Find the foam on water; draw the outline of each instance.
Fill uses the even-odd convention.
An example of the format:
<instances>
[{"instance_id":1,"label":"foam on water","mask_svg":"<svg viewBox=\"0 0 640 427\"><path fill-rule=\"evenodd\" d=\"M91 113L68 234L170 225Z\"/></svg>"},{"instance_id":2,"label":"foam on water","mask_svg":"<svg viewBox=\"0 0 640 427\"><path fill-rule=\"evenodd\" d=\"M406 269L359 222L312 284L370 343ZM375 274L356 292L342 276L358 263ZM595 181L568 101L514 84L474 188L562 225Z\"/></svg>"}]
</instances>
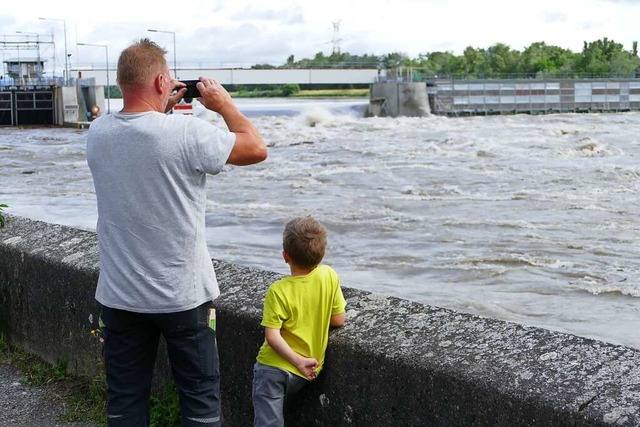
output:
<instances>
[{"instance_id":1,"label":"foam on water","mask_svg":"<svg viewBox=\"0 0 640 427\"><path fill-rule=\"evenodd\" d=\"M616 283L610 283L598 278L590 277L585 277L581 279L571 283L574 287L588 292L594 295L609 294L618 294L631 297L640 298L640 289L637 282L633 283L626 282L627 278L622 279Z\"/></svg>"}]
</instances>

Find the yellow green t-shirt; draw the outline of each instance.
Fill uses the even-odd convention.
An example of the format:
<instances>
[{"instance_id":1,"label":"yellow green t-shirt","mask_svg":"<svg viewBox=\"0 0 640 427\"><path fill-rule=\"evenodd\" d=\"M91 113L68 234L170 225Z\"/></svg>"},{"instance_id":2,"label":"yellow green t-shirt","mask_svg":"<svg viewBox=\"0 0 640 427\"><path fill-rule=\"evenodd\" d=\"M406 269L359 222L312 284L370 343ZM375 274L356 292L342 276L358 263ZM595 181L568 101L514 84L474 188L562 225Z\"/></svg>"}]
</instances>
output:
<instances>
[{"instance_id":1,"label":"yellow green t-shirt","mask_svg":"<svg viewBox=\"0 0 640 427\"><path fill-rule=\"evenodd\" d=\"M345 312L346 303L340 285L339 277L332 267L321 265L306 275L302 276L289 276L273 283L269 288L265 298L263 314L261 325L268 328L279 329L282 337L295 352L306 357L312 357L319 361L318 374L323 366L328 340L329 325L331 316ZM304 378L297 368L282 357L265 340L257 357L257 361L264 365L281 368Z\"/></svg>"}]
</instances>

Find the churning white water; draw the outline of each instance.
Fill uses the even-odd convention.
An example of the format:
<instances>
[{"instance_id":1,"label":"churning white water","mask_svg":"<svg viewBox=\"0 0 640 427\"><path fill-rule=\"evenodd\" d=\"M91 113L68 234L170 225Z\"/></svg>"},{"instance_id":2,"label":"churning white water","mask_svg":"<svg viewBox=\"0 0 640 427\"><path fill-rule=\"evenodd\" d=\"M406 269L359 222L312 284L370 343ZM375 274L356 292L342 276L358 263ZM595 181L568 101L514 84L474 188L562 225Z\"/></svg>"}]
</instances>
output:
<instances>
[{"instance_id":1,"label":"churning white water","mask_svg":"<svg viewBox=\"0 0 640 427\"><path fill-rule=\"evenodd\" d=\"M281 258L281 234L284 223L293 216L314 214L328 227L330 244L325 262L337 269L345 286L375 291L429 304L571 333L640 348L640 140L640 113L533 115L450 118L361 118L364 100L335 101L240 100L239 104L262 132L270 148L267 162L249 167L227 167L223 173L209 179L207 227L212 257L283 273L288 270ZM96 210L92 181L85 159L86 130L0 128L0 203L10 204L8 213L94 230ZM216 116L198 108L195 114L222 124Z\"/></svg>"}]
</instances>

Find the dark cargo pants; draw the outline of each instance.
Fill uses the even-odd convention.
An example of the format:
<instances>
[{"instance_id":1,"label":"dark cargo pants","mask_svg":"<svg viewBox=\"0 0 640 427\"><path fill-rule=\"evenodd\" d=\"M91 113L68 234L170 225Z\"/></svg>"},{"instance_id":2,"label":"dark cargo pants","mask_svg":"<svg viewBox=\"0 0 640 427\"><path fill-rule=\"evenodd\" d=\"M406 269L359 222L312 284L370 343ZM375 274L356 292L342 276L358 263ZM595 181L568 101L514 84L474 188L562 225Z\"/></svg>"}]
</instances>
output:
<instances>
[{"instance_id":1,"label":"dark cargo pants","mask_svg":"<svg viewBox=\"0 0 640 427\"><path fill-rule=\"evenodd\" d=\"M107 426L112 427L149 426L149 401L151 384L160 334L165 338L172 371L179 394L182 426L219 426L221 421L219 363L215 331L207 326L207 315L212 303L208 303L194 309L182 312L162 314L152 314L136 313L104 307L101 316L104 326L104 353L107 384Z\"/></svg>"}]
</instances>

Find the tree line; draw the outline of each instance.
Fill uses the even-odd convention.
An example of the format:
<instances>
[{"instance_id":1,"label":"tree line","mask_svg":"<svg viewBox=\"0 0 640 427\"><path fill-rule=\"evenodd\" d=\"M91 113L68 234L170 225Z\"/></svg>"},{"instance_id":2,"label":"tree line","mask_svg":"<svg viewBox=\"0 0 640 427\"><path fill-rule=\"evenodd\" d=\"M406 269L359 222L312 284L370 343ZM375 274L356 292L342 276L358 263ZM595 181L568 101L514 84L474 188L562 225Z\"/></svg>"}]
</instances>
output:
<instances>
[{"instance_id":1,"label":"tree line","mask_svg":"<svg viewBox=\"0 0 640 427\"><path fill-rule=\"evenodd\" d=\"M640 76L640 59L638 55L637 42L633 42L632 50L625 50L623 44L605 38L590 42L584 42L582 52L575 53L568 49L540 42L533 43L520 52L503 43L497 43L487 48L467 47L461 55L439 51L421 54L416 58L411 58L399 51L380 56L367 54L363 55L354 55L344 52L334 52L329 55L318 52L314 57L296 60L292 54L283 65L277 66L266 64L259 64L251 67L257 69L274 68L369 68L376 67L393 73L403 69L419 74L425 78L443 77L472 78L512 77L521 76L546 78L553 77L573 78L606 76L633 77Z\"/></svg>"}]
</instances>

